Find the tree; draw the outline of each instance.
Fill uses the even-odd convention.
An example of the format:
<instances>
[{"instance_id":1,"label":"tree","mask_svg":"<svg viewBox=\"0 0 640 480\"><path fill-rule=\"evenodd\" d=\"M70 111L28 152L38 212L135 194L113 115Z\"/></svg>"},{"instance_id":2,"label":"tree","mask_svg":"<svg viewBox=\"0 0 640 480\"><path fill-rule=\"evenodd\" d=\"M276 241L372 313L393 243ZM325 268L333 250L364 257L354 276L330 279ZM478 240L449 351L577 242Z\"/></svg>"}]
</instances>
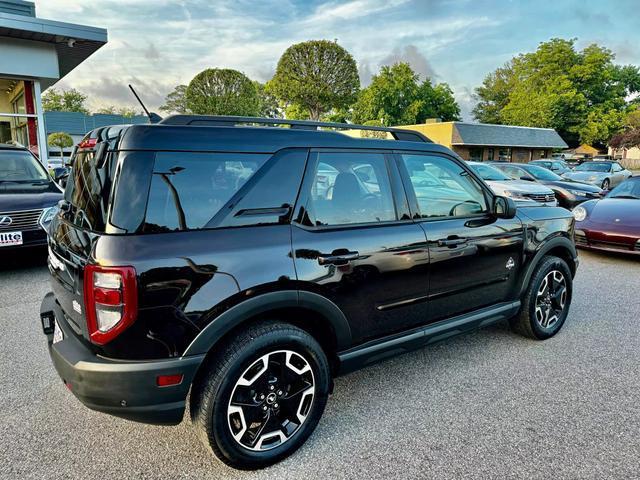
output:
<instances>
[{"instance_id":1,"label":"tree","mask_svg":"<svg viewBox=\"0 0 640 480\"><path fill-rule=\"evenodd\" d=\"M557 38L540 44L537 51L519 55L503 66L487 76L481 86L476 88L477 104L473 111L475 118L481 122L555 128L570 143L604 143L623 127L622 123L623 115L628 107L627 98L640 90L640 70L634 66L622 66L614 64L615 55L606 48L593 44L579 51L575 47L575 39L567 40Z\"/></svg>"},{"instance_id":2,"label":"tree","mask_svg":"<svg viewBox=\"0 0 640 480\"><path fill-rule=\"evenodd\" d=\"M254 116L258 115L260 108L260 101L255 87L251 80L242 73L236 70L212 68L202 71L193 78L187 87L185 95L187 109L195 114Z\"/></svg>"},{"instance_id":3,"label":"tree","mask_svg":"<svg viewBox=\"0 0 640 480\"><path fill-rule=\"evenodd\" d=\"M258 96L259 103L258 114L260 117L271 118L281 118L282 116L277 99L273 94L267 91L265 85L257 81L253 81L253 84Z\"/></svg>"},{"instance_id":4,"label":"tree","mask_svg":"<svg viewBox=\"0 0 640 480\"><path fill-rule=\"evenodd\" d=\"M371 84L361 91L357 101L353 107L352 118L355 123L364 123L368 121L378 121L385 125L402 125L422 123L428 118L439 118L445 121L455 120L459 119L460 111L449 86L445 83L439 84L434 87L429 79L420 82L419 75L413 71L408 63L401 62L390 66L383 66L378 74L373 76Z\"/></svg>"},{"instance_id":5,"label":"tree","mask_svg":"<svg viewBox=\"0 0 640 480\"><path fill-rule=\"evenodd\" d=\"M640 108L636 108L629 111L624 117L622 121L624 127L624 131L613 136L609 142L609 146L616 149L621 148L627 148L640 147Z\"/></svg>"},{"instance_id":6,"label":"tree","mask_svg":"<svg viewBox=\"0 0 640 480\"><path fill-rule=\"evenodd\" d=\"M48 144L54 147L58 147L60 150L60 156L63 161L64 156L63 154L64 148L69 148L73 146L73 140L71 136L65 132L55 132L48 135L47 140Z\"/></svg>"},{"instance_id":7,"label":"tree","mask_svg":"<svg viewBox=\"0 0 640 480\"><path fill-rule=\"evenodd\" d=\"M42 106L45 111L57 111L89 113L88 109L85 106L87 96L75 89L63 90L58 90L54 88L49 88L42 96Z\"/></svg>"},{"instance_id":8,"label":"tree","mask_svg":"<svg viewBox=\"0 0 640 480\"><path fill-rule=\"evenodd\" d=\"M165 103L159 107L160 110L171 113L185 114L190 113L186 103L186 95L187 85L178 85L165 98Z\"/></svg>"},{"instance_id":9,"label":"tree","mask_svg":"<svg viewBox=\"0 0 640 480\"><path fill-rule=\"evenodd\" d=\"M129 118L134 116L138 114L133 108L129 107L122 107L109 106L105 107L102 107L95 112L101 114L120 115L124 117Z\"/></svg>"},{"instance_id":10,"label":"tree","mask_svg":"<svg viewBox=\"0 0 640 480\"><path fill-rule=\"evenodd\" d=\"M267 84L267 90L274 94L276 98L287 106L295 104L302 110L308 110L311 120L319 120L322 114L331 110L347 107L354 101L358 92L360 85L356 62L349 52L335 42L324 40L313 40L292 45L284 52L278 63L275 75Z\"/></svg>"}]
</instances>

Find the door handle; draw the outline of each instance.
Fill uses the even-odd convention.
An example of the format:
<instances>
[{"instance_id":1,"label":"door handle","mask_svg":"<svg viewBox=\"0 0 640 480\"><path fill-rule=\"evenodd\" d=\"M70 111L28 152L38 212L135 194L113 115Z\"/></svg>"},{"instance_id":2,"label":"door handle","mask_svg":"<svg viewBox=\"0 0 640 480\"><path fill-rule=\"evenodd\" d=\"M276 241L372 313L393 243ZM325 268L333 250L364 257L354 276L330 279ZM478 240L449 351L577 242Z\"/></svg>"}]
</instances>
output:
<instances>
[{"instance_id":1,"label":"door handle","mask_svg":"<svg viewBox=\"0 0 640 480\"><path fill-rule=\"evenodd\" d=\"M441 247L445 246L451 248L468 243L468 239L454 236L451 236L446 239L442 239L438 240L438 246L442 246Z\"/></svg>"},{"instance_id":2,"label":"door handle","mask_svg":"<svg viewBox=\"0 0 640 480\"><path fill-rule=\"evenodd\" d=\"M320 254L318 257L318 263L321 265L327 265L331 264L336 265L345 265L351 261L356 260L360 257L359 252L355 251L338 250L333 252L330 254Z\"/></svg>"}]
</instances>

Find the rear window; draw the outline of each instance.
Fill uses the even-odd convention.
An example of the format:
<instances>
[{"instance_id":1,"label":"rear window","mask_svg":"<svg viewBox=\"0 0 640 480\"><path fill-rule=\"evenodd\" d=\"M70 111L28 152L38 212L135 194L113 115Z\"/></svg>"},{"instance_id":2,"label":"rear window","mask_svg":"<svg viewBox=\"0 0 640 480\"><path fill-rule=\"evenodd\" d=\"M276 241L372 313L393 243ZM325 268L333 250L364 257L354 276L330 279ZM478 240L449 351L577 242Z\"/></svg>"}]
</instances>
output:
<instances>
[{"instance_id":1,"label":"rear window","mask_svg":"<svg viewBox=\"0 0 640 480\"><path fill-rule=\"evenodd\" d=\"M198 229L206 228L220 210L234 195L261 168L271 155L265 154L211 153L160 152L156 154L154 169L148 197L145 224L143 228L145 232L161 232Z\"/></svg>"},{"instance_id":2,"label":"rear window","mask_svg":"<svg viewBox=\"0 0 640 480\"><path fill-rule=\"evenodd\" d=\"M107 154L107 159L98 166L96 162L94 150L80 150L72 160L72 168L65 192L65 200L69 203L71 208L67 218L74 224L85 229L101 232L105 230L113 172L115 155L111 153Z\"/></svg>"}]
</instances>

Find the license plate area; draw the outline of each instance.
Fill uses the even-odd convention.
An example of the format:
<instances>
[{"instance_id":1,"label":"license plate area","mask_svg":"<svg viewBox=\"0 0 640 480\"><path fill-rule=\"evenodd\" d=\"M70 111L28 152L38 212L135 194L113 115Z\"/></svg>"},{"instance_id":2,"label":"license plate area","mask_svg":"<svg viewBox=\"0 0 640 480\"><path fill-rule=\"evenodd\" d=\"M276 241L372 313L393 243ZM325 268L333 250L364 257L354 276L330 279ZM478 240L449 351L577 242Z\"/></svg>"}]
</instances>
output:
<instances>
[{"instance_id":1,"label":"license plate area","mask_svg":"<svg viewBox=\"0 0 640 480\"><path fill-rule=\"evenodd\" d=\"M0 232L0 247L16 246L23 245L23 236L21 231L14 231L12 232Z\"/></svg>"}]
</instances>

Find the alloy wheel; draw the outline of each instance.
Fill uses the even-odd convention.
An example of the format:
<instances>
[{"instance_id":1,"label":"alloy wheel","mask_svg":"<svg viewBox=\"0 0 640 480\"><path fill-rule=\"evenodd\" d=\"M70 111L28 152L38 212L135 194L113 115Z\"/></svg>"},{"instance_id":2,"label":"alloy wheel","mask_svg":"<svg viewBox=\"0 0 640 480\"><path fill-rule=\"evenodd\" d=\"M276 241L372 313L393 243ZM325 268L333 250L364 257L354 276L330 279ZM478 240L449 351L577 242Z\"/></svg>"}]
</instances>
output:
<instances>
[{"instance_id":1,"label":"alloy wheel","mask_svg":"<svg viewBox=\"0 0 640 480\"><path fill-rule=\"evenodd\" d=\"M545 329L549 329L558 322L565 308L568 293L566 280L562 272L554 269L545 276L538 290L535 305L535 317L538 324Z\"/></svg>"},{"instance_id":2,"label":"alloy wheel","mask_svg":"<svg viewBox=\"0 0 640 480\"><path fill-rule=\"evenodd\" d=\"M263 355L246 369L237 381L231 395L227 411L228 425L233 438L243 447L253 451L266 451L282 445L295 435L307 419L313 403L315 392L315 383L313 371L309 363L301 354L288 350L278 350Z\"/></svg>"}]
</instances>

